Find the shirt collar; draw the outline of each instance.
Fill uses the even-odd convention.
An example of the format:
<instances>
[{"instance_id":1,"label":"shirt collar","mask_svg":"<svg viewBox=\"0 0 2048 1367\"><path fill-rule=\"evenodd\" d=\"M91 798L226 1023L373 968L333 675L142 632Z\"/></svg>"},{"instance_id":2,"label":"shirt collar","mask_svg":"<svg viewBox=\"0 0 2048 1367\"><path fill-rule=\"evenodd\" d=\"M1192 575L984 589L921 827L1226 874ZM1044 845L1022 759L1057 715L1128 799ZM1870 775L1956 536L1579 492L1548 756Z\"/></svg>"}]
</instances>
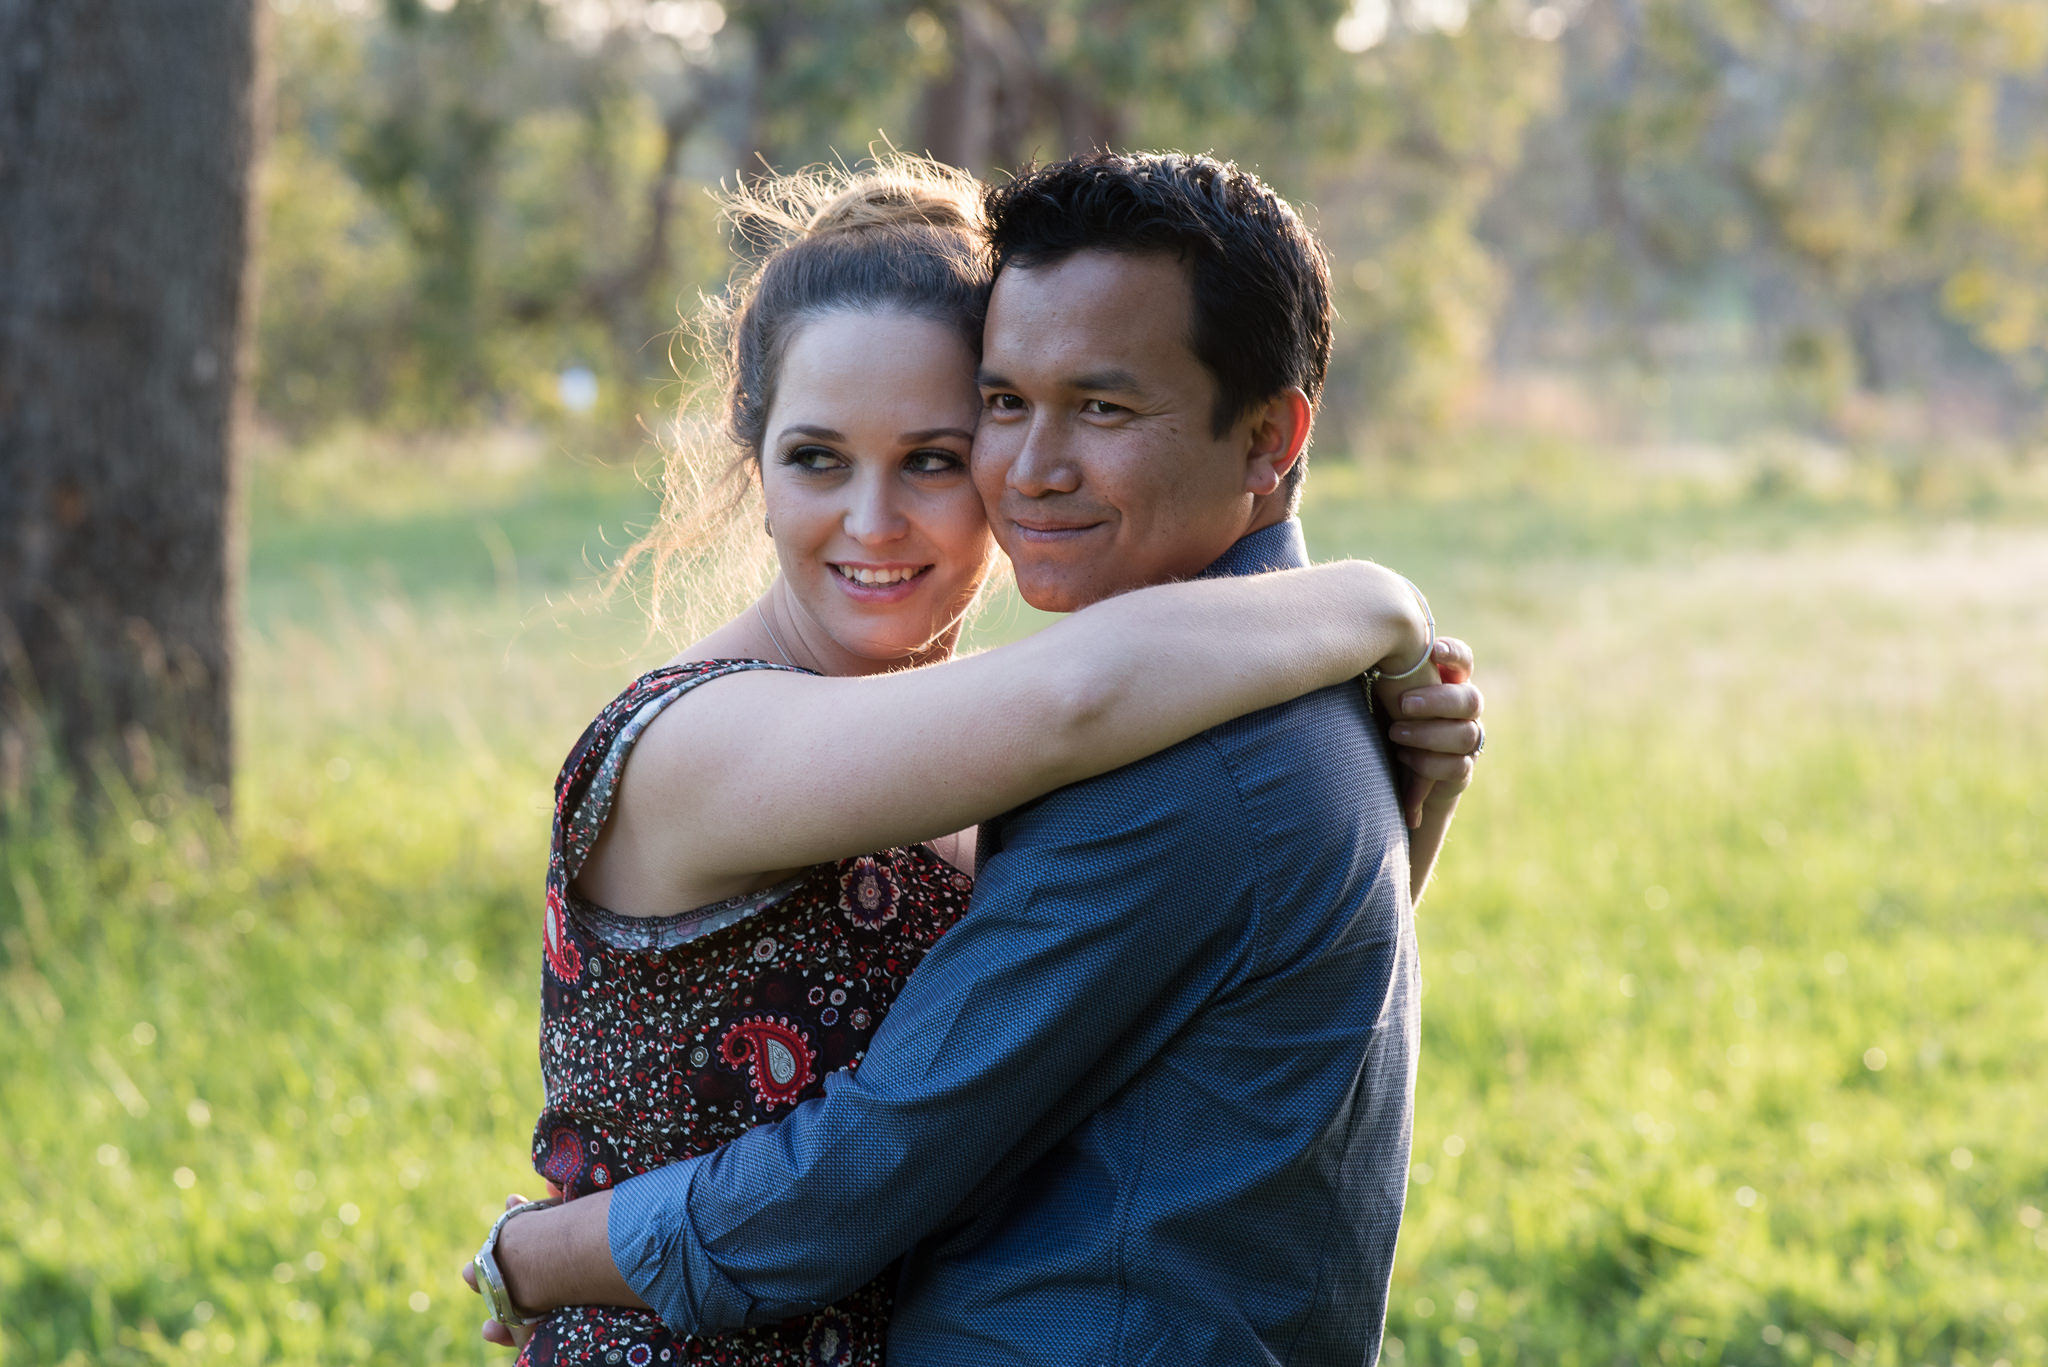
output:
<instances>
[{"instance_id":1,"label":"shirt collar","mask_svg":"<svg viewBox=\"0 0 2048 1367\"><path fill-rule=\"evenodd\" d=\"M1291 518L1244 536L1197 577L1239 576L1290 568L1306 568L1311 564L1299 518Z\"/></svg>"}]
</instances>

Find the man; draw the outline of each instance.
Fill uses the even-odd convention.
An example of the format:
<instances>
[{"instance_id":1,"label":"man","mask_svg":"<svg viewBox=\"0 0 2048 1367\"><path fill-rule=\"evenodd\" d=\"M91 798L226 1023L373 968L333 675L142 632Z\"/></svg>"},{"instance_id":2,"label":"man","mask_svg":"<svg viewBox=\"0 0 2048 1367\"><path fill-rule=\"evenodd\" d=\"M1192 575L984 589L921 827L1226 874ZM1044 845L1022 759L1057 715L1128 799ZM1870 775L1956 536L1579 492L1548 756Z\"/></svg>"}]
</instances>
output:
<instances>
[{"instance_id":1,"label":"man","mask_svg":"<svg viewBox=\"0 0 2048 1367\"><path fill-rule=\"evenodd\" d=\"M678 1333L726 1331L826 1305L904 1257L888 1353L892 1364L1370 1362L1376 1356L1406 1180L1418 1018L1409 843L1379 734L1360 689L1338 687L1234 721L1136 764L1053 793L986 826L973 908L920 964L854 1075L721 1149L506 1225L497 1252L513 1297L525 1307L644 1300ZM1034 170L991 194L999 272L987 323L973 473L1027 601L1063 612L1145 584L1202 574L1244 574L1308 563L1294 510L1313 410L1328 362L1330 305L1322 251L1289 206L1247 174L1205 158L1103 154ZM1461 758L1423 805L1413 842L1419 867L1434 855L1469 767Z\"/></svg>"}]
</instances>

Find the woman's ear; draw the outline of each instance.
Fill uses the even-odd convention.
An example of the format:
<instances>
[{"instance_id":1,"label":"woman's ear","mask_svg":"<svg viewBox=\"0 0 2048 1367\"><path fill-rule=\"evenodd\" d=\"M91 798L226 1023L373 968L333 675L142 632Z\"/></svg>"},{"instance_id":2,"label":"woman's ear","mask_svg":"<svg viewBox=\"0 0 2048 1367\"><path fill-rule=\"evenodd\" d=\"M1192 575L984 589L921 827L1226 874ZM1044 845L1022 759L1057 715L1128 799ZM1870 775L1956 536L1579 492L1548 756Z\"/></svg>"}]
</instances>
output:
<instances>
[{"instance_id":1,"label":"woman's ear","mask_svg":"<svg viewBox=\"0 0 2048 1367\"><path fill-rule=\"evenodd\" d=\"M1247 454L1245 489L1258 498L1275 494L1303 452L1311 430L1314 412L1303 390L1291 386L1270 397L1251 416Z\"/></svg>"}]
</instances>

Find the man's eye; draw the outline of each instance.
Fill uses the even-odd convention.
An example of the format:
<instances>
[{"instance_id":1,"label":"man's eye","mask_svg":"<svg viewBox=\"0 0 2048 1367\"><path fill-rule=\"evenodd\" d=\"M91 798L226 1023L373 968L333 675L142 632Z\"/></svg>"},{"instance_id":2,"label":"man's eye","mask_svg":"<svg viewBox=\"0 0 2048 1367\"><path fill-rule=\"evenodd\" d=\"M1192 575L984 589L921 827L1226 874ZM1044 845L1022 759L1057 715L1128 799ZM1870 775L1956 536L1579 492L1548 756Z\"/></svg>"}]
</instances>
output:
<instances>
[{"instance_id":1,"label":"man's eye","mask_svg":"<svg viewBox=\"0 0 2048 1367\"><path fill-rule=\"evenodd\" d=\"M1006 412L1021 411L1024 407L1024 402L1020 396L1013 393L992 393L985 400L986 405L991 411Z\"/></svg>"},{"instance_id":2,"label":"man's eye","mask_svg":"<svg viewBox=\"0 0 2048 1367\"><path fill-rule=\"evenodd\" d=\"M1110 415L1119 414L1129 411L1122 406L1105 400L1095 399L1086 401L1083 405L1083 412L1100 415Z\"/></svg>"}]
</instances>

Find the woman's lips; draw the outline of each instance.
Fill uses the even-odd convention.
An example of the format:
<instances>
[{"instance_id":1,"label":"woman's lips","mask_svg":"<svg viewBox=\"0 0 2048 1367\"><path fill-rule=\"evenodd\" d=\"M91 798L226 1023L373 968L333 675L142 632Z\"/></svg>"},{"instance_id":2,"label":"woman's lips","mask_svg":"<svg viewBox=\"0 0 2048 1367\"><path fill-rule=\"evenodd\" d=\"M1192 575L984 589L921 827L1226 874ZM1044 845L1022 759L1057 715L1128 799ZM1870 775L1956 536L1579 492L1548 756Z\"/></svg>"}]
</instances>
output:
<instances>
[{"instance_id":1,"label":"woman's lips","mask_svg":"<svg viewBox=\"0 0 2048 1367\"><path fill-rule=\"evenodd\" d=\"M914 595L932 568L930 564L920 565L867 566L831 563L832 581L853 600L866 604L889 604L902 601ZM866 576L871 582L863 582L857 576Z\"/></svg>"}]
</instances>

